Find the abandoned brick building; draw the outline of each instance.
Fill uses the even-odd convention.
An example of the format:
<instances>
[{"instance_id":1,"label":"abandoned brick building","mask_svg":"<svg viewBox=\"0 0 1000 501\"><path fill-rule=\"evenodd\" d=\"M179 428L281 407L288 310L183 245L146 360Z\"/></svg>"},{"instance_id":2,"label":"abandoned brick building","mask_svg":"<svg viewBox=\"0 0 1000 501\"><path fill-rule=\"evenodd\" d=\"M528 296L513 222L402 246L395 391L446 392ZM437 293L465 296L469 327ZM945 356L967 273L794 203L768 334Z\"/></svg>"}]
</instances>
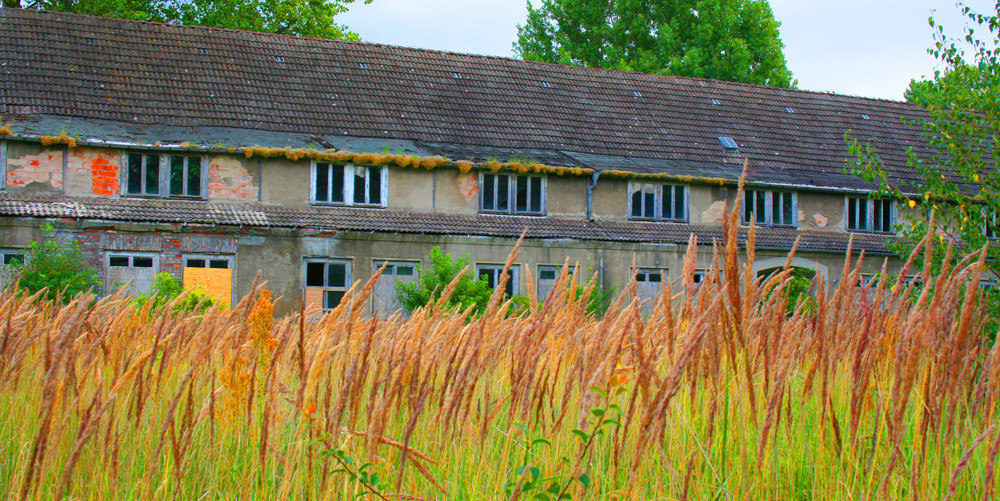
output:
<instances>
[{"instance_id":1,"label":"abandoned brick building","mask_svg":"<svg viewBox=\"0 0 1000 501\"><path fill-rule=\"evenodd\" d=\"M699 237L698 270L709 268L725 204L733 203L745 158L750 163L744 216L757 224L758 269L780 266L797 236L802 238L794 265L837 275L850 237L879 267L897 210L894 201L869 198L871 186L844 173L845 131L878 147L893 177L906 178L905 149L922 144L918 130L906 124L922 112L907 103L707 80L657 76L371 44L321 40L199 27L165 25L22 9L0 9L0 251L7 263L51 223L59 240L78 241L109 287L131 280L137 291L149 287L151 275L164 270L227 299L245 294L258 270L281 301L279 313L297 309L299 296L329 309L355 280L366 280L383 262L390 262L371 307L381 315L398 308L392 289L396 280L413 280L434 245L454 255L470 254L473 267L494 282L517 236L527 228L527 239L507 288L523 291L528 269L543 295L567 257L606 286L622 284L637 273L640 294L652 296L678 274L690 233Z\"/></svg>"}]
</instances>

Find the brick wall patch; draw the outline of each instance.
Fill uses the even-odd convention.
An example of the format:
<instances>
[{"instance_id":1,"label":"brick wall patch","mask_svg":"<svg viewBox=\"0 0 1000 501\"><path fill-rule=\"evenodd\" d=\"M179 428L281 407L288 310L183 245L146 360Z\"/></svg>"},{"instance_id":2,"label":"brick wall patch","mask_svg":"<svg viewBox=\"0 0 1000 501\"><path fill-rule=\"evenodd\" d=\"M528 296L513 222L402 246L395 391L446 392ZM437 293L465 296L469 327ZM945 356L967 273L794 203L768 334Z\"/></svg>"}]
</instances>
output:
<instances>
[{"instance_id":1,"label":"brick wall patch","mask_svg":"<svg viewBox=\"0 0 1000 501\"><path fill-rule=\"evenodd\" d=\"M119 163L120 155L113 152L83 148L73 149L67 163L67 193L92 195L114 196L120 194L119 174L120 170Z\"/></svg>"},{"instance_id":2,"label":"brick wall patch","mask_svg":"<svg viewBox=\"0 0 1000 501\"><path fill-rule=\"evenodd\" d=\"M23 188L29 190L62 190L62 151L44 150L36 155L27 155L17 158L11 158L7 160L7 170L6 185L11 188Z\"/></svg>"},{"instance_id":3,"label":"brick wall patch","mask_svg":"<svg viewBox=\"0 0 1000 501\"><path fill-rule=\"evenodd\" d=\"M239 159L225 156L217 156L210 159L207 189L207 198L214 199L256 200L258 196L258 190L253 184L251 177Z\"/></svg>"}]
</instances>

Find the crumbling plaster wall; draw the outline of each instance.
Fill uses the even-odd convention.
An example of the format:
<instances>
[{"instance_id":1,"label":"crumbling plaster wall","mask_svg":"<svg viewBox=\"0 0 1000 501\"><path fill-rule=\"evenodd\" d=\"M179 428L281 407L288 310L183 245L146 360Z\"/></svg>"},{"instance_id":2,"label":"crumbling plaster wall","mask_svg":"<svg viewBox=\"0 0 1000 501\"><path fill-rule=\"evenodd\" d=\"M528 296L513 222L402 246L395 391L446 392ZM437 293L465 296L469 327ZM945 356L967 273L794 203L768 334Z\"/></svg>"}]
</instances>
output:
<instances>
[{"instance_id":1,"label":"crumbling plaster wall","mask_svg":"<svg viewBox=\"0 0 1000 501\"><path fill-rule=\"evenodd\" d=\"M121 177L122 153L118 150L104 148L78 147L68 150L67 163L65 193L72 196L118 196L121 190L120 183Z\"/></svg>"},{"instance_id":2,"label":"crumbling plaster wall","mask_svg":"<svg viewBox=\"0 0 1000 501\"><path fill-rule=\"evenodd\" d=\"M208 158L207 198L211 200L226 201L258 201L259 180L255 178L257 174L258 161L254 159L248 159L232 155L215 155ZM278 177L278 183L283 182Z\"/></svg>"},{"instance_id":3,"label":"crumbling plaster wall","mask_svg":"<svg viewBox=\"0 0 1000 501\"><path fill-rule=\"evenodd\" d=\"M39 144L10 141L6 145L7 153L5 179L5 186L8 191L19 193L57 194L62 192L63 186L63 167L65 148L59 146L45 147Z\"/></svg>"}]
</instances>

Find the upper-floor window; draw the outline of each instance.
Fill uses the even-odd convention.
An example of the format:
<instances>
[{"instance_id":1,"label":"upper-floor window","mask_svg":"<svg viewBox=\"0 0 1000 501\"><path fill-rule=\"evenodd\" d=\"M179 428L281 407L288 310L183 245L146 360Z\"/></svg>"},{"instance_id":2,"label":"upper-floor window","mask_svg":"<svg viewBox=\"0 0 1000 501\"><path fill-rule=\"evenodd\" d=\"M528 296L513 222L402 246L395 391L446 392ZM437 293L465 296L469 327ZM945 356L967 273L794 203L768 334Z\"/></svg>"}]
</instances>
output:
<instances>
[{"instance_id":1,"label":"upper-floor window","mask_svg":"<svg viewBox=\"0 0 1000 501\"><path fill-rule=\"evenodd\" d=\"M681 185L642 183L630 183L629 213L631 218L640 219L655 219L671 221L686 221L688 216L687 188Z\"/></svg>"},{"instance_id":2,"label":"upper-floor window","mask_svg":"<svg viewBox=\"0 0 1000 501\"><path fill-rule=\"evenodd\" d=\"M351 205L385 207L388 203L386 197L388 173L386 167L376 167L322 163L315 163L312 170L311 183L311 201L315 203L327 203Z\"/></svg>"},{"instance_id":3,"label":"upper-floor window","mask_svg":"<svg viewBox=\"0 0 1000 501\"><path fill-rule=\"evenodd\" d=\"M543 176L482 173L480 181L480 208L482 212L542 215L546 212L545 201L546 180Z\"/></svg>"},{"instance_id":4,"label":"upper-floor window","mask_svg":"<svg viewBox=\"0 0 1000 501\"><path fill-rule=\"evenodd\" d=\"M995 239L1000 238L1000 225L998 225L998 220L997 213L988 209L984 209L987 210L984 222L984 228L985 236L990 239Z\"/></svg>"},{"instance_id":5,"label":"upper-floor window","mask_svg":"<svg viewBox=\"0 0 1000 501\"><path fill-rule=\"evenodd\" d=\"M758 190L746 190L744 194L743 221L746 224L752 223L763 226L796 226L797 198L795 192Z\"/></svg>"},{"instance_id":6,"label":"upper-floor window","mask_svg":"<svg viewBox=\"0 0 1000 501\"><path fill-rule=\"evenodd\" d=\"M847 221L846 226L849 231L891 232L895 218L893 201L889 199L870 199L866 197L848 197L846 204Z\"/></svg>"},{"instance_id":7,"label":"upper-floor window","mask_svg":"<svg viewBox=\"0 0 1000 501\"><path fill-rule=\"evenodd\" d=\"M170 155L135 153L127 153L126 158L126 194L139 196L204 197L204 157L187 155Z\"/></svg>"}]
</instances>

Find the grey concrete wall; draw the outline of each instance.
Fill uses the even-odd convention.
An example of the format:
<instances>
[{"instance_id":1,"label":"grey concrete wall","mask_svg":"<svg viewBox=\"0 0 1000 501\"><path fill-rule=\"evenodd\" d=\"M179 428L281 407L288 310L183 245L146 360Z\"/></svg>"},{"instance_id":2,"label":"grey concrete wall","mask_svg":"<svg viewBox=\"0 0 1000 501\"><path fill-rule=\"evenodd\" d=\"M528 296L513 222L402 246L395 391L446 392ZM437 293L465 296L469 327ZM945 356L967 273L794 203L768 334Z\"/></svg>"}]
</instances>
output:
<instances>
[{"instance_id":1,"label":"grey concrete wall","mask_svg":"<svg viewBox=\"0 0 1000 501\"><path fill-rule=\"evenodd\" d=\"M798 194L799 216L799 228L808 230L842 232L846 231L844 210L845 206L845 195L833 193L815 192L800 192Z\"/></svg>"},{"instance_id":2,"label":"grey concrete wall","mask_svg":"<svg viewBox=\"0 0 1000 501\"><path fill-rule=\"evenodd\" d=\"M597 185L593 188L593 218L608 220L615 219L622 220L627 219L628 213L628 181L624 179L612 178L599 178Z\"/></svg>"},{"instance_id":3,"label":"grey concrete wall","mask_svg":"<svg viewBox=\"0 0 1000 501\"><path fill-rule=\"evenodd\" d=\"M264 202L291 205L308 205L310 197L310 189L311 163L306 160L296 162L283 158L261 159L261 167L262 175L259 181L261 186L261 197Z\"/></svg>"},{"instance_id":4,"label":"grey concrete wall","mask_svg":"<svg viewBox=\"0 0 1000 501\"><path fill-rule=\"evenodd\" d=\"M567 217L585 217L587 208L587 187L589 183L589 177L567 176L549 175L547 179L547 210L548 215Z\"/></svg>"},{"instance_id":5,"label":"grey concrete wall","mask_svg":"<svg viewBox=\"0 0 1000 501\"><path fill-rule=\"evenodd\" d=\"M388 192L387 203L388 208L398 210L410 210L429 211L434 209L436 201L435 186L435 177L440 177L441 173L437 172L428 172L423 169L404 169L391 166L388 170Z\"/></svg>"}]
</instances>

